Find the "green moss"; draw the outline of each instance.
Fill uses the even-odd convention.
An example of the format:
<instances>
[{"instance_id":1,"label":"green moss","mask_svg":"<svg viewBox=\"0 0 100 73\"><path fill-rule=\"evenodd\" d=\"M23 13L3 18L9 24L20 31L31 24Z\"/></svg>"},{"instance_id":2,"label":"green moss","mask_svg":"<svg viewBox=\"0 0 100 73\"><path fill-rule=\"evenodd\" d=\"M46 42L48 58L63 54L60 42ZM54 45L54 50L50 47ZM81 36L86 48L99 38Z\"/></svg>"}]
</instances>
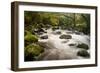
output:
<instances>
[{"instance_id":1,"label":"green moss","mask_svg":"<svg viewBox=\"0 0 100 73\"><path fill-rule=\"evenodd\" d=\"M33 43L38 42L38 37L35 35L33 35L29 33L25 36L24 41L25 39L25 46L26 46Z\"/></svg>"},{"instance_id":2,"label":"green moss","mask_svg":"<svg viewBox=\"0 0 100 73\"><path fill-rule=\"evenodd\" d=\"M83 43L82 44L78 44L77 46L78 48L82 48L86 50L90 49L89 48L88 45L87 45Z\"/></svg>"},{"instance_id":3,"label":"green moss","mask_svg":"<svg viewBox=\"0 0 100 73\"><path fill-rule=\"evenodd\" d=\"M37 44L30 44L32 45L28 45L25 49L25 61L37 60L35 58L41 54L44 50L44 48Z\"/></svg>"}]
</instances>

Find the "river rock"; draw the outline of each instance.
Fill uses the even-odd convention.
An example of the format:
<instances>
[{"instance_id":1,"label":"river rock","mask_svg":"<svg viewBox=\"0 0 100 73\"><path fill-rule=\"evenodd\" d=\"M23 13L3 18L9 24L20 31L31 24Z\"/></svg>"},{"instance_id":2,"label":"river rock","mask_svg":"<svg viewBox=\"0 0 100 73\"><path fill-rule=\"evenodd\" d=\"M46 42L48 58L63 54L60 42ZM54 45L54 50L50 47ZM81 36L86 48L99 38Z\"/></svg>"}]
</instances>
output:
<instances>
[{"instance_id":1,"label":"river rock","mask_svg":"<svg viewBox=\"0 0 100 73\"><path fill-rule=\"evenodd\" d=\"M73 36L69 35L64 34L59 37L61 39L71 39L72 37Z\"/></svg>"},{"instance_id":2,"label":"river rock","mask_svg":"<svg viewBox=\"0 0 100 73\"><path fill-rule=\"evenodd\" d=\"M75 31L73 32L78 35L83 34L81 32Z\"/></svg>"},{"instance_id":3,"label":"river rock","mask_svg":"<svg viewBox=\"0 0 100 73\"><path fill-rule=\"evenodd\" d=\"M70 46L76 46L76 44L75 43L71 43L71 44L68 45Z\"/></svg>"},{"instance_id":4,"label":"river rock","mask_svg":"<svg viewBox=\"0 0 100 73\"><path fill-rule=\"evenodd\" d=\"M66 41L62 41L62 43L66 43L70 41L68 40L64 40Z\"/></svg>"},{"instance_id":5,"label":"river rock","mask_svg":"<svg viewBox=\"0 0 100 73\"><path fill-rule=\"evenodd\" d=\"M53 32L53 34L58 35L62 34L61 33L61 31L57 30Z\"/></svg>"},{"instance_id":6,"label":"river rock","mask_svg":"<svg viewBox=\"0 0 100 73\"><path fill-rule=\"evenodd\" d=\"M77 55L80 56L88 58L90 57L90 54L85 50L82 50L78 51Z\"/></svg>"},{"instance_id":7,"label":"river rock","mask_svg":"<svg viewBox=\"0 0 100 73\"><path fill-rule=\"evenodd\" d=\"M54 31L59 29L59 27L53 27L52 30Z\"/></svg>"},{"instance_id":8,"label":"river rock","mask_svg":"<svg viewBox=\"0 0 100 73\"><path fill-rule=\"evenodd\" d=\"M83 43L82 44L78 44L77 47L80 48L87 50L89 49L88 45L87 45Z\"/></svg>"},{"instance_id":9,"label":"river rock","mask_svg":"<svg viewBox=\"0 0 100 73\"><path fill-rule=\"evenodd\" d=\"M43 39L48 39L48 35L44 35L39 38Z\"/></svg>"}]
</instances>

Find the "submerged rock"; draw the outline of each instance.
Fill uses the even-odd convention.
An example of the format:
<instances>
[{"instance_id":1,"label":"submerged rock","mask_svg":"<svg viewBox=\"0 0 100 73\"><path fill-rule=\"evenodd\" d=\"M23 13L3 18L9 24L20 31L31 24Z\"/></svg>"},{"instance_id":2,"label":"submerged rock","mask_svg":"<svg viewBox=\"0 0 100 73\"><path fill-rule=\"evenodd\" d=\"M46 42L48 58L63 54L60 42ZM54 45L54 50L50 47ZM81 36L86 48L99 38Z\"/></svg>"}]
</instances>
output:
<instances>
[{"instance_id":1,"label":"submerged rock","mask_svg":"<svg viewBox=\"0 0 100 73\"><path fill-rule=\"evenodd\" d=\"M66 41L62 41L62 43L66 43L70 41L68 40L64 40Z\"/></svg>"},{"instance_id":2,"label":"submerged rock","mask_svg":"<svg viewBox=\"0 0 100 73\"><path fill-rule=\"evenodd\" d=\"M73 36L69 35L64 34L59 37L61 39L71 39L72 37Z\"/></svg>"},{"instance_id":3,"label":"submerged rock","mask_svg":"<svg viewBox=\"0 0 100 73\"><path fill-rule=\"evenodd\" d=\"M80 56L88 58L90 57L90 54L85 50L82 50L78 51L77 55Z\"/></svg>"}]
</instances>

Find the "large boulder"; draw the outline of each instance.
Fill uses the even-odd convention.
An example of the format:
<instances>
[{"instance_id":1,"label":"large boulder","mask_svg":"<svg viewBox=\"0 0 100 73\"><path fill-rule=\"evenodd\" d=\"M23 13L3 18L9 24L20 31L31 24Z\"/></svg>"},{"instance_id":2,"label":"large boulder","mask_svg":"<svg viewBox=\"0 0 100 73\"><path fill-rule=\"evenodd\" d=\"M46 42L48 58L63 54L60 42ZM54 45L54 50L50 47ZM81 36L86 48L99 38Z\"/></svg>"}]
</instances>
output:
<instances>
[{"instance_id":1,"label":"large boulder","mask_svg":"<svg viewBox=\"0 0 100 73\"><path fill-rule=\"evenodd\" d=\"M59 37L61 39L72 39L72 37L73 36L64 34Z\"/></svg>"},{"instance_id":2,"label":"large boulder","mask_svg":"<svg viewBox=\"0 0 100 73\"><path fill-rule=\"evenodd\" d=\"M32 61L36 60L36 56L37 58L44 50L44 48L37 44L31 44L25 47L25 61Z\"/></svg>"},{"instance_id":3,"label":"large boulder","mask_svg":"<svg viewBox=\"0 0 100 73\"><path fill-rule=\"evenodd\" d=\"M81 50L77 52L77 55L80 56L87 58L91 57L90 56L90 54L85 50Z\"/></svg>"},{"instance_id":4,"label":"large boulder","mask_svg":"<svg viewBox=\"0 0 100 73\"><path fill-rule=\"evenodd\" d=\"M38 37L36 35L28 34L27 34L24 39L25 41L25 46L26 46L33 43L38 42Z\"/></svg>"}]
</instances>

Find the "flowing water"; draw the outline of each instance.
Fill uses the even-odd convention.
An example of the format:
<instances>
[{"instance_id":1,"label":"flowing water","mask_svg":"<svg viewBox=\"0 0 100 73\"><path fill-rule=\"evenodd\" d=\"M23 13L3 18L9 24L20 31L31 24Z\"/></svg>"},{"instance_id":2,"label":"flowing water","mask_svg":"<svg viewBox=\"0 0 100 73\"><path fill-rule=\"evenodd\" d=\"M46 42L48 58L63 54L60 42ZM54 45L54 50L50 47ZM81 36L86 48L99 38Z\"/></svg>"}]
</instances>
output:
<instances>
[{"instance_id":1,"label":"flowing water","mask_svg":"<svg viewBox=\"0 0 100 73\"><path fill-rule=\"evenodd\" d=\"M89 36L82 33L78 34L77 34L72 31L67 30L63 30L57 29L59 30L52 31L52 29L47 29L49 30L45 30L48 32L38 36L48 35L48 39L39 39L40 44L41 43L43 43L49 48L45 48L44 54L43 52L39 57L39 59L44 60L57 60L61 59L59 60L68 59L79 59L84 57L77 56L77 52L81 49L79 48L78 48L75 46L81 43L87 44L89 47L90 43L90 40L89 42L90 37ZM70 39L62 39L58 38L63 34L70 35L73 37ZM62 32L60 33L62 34L56 34L54 33L58 31ZM76 44L73 46L69 46L69 44ZM88 51L89 53L89 50Z\"/></svg>"}]
</instances>

